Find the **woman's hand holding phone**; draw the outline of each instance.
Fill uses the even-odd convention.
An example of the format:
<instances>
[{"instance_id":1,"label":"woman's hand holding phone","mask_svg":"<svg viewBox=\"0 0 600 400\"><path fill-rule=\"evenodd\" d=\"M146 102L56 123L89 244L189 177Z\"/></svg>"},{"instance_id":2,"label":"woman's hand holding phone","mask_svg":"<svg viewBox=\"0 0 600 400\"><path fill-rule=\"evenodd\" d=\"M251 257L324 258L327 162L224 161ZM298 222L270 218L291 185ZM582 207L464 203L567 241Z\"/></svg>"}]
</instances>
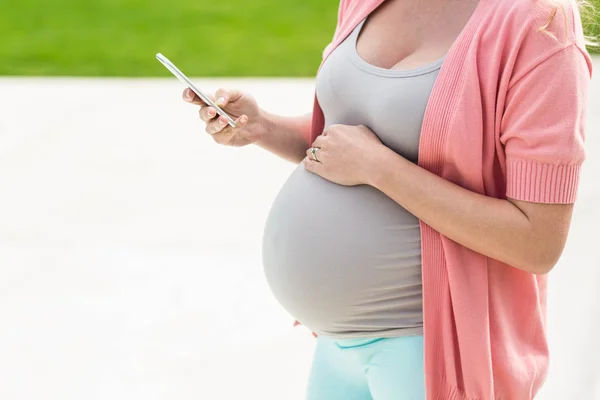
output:
<instances>
[{"instance_id":1,"label":"woman's hand holding phone","mask_svg":"<svg viewBox=\"0 0 600 400\"><path fill-rule=\"evenodd\" d=\"M190 89L186 88L183 93L183 100L187 102L200 106L199 113L200 119L206 123L206 132L210 134L216 142L225 145L239 147L254 143L260 139L263 131L263 125L260 121L260 110L255 99L250 94L235 90L219 89L211 99L215 103L235 120L236 124L236 129L230 126L226 117L218 115L216 109L208 105L203 101Z\"/></svg>"}]
</instances>

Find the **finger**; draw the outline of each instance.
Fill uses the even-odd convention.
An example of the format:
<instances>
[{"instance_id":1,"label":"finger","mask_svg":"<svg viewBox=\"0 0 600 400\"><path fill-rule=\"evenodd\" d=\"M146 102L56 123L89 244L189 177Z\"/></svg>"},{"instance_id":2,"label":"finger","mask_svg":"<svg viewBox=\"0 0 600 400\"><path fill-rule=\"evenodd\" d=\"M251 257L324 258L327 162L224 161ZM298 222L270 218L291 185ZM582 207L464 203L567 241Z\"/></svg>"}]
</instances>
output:
<instances>
[{"instance_id":1,"label":"finger","mask_svg":"<svg viewBox=\"0 0 600 400\"><path fill-rule=\"evenodd\" d=\"M215 94L217 100L214 102L220 107L224 107L230 102L238 100L243 95L243 91L227 89L219 88Z\"/></svg>"},{"instance_id":2,"label":"finger","mask_svg":"<svg viewBox=\"0 0 600 400\"><path fill-rule=\"evenodd\" d=\"M321 176L322 164L318 162L313 160L309 157L305 157L303 160L303 164L306 170Z\"/></svg>"},{"instance_id":3,"label":"finger","mask_svg":"<svg viewBox=\"0 0 600 400\"><path fill-rule=\"evenodd\" d=\"M335 125L331 125L326 129L324 130L321 136L324 137L325 137L335 131L338 130L341 125L337 124L333 124Z\"/></svg>"},{"instance_id":4,"label":"finger","mask_svg":"<svg viewBox=\"0 0 600 400\"><path fill-rule=\"evenodd\" d=\"M241 115L240 117L235 120L236 128L234 129L239 129L243 127L247 124L248 120L248 117L245 115Z\"/></svg>"},{"instance_id":5,"label":"finger","mask_svg":"<svg viewBox=\"0 0 600 400\"><path fill-rule=\"evenodd\" d=\"M215 119L207 124L206 127L206 132L210 134L210 135L214 135L222 132L222 131L227 127L221 124Z\"/></svg>"},{"instance_id":6,"label":"finger","mask_svg":"<svg viewBox=\"0 0 600 400\"><path fill-rule=\"evenodd\" d=\"M323 163L324 155L324 154L323 150L318 148L315 153L317 160L316 160L313 158L312 153L309 148L306 153L308 159L311 161L318 163Z\"/></svg>"},{"instance_id":7,"label":"finger","mask_svg":"<svg viewBox=\"0 0 600 400\"><path fill-rule=\"evenodd\" d=\"M314 160L312 151L311 150L315 147L310 147L312 148L307 149L306 153L306 157L311 161L318 162L320 162L319 155L320 154L316 154L321 150L317 150L315 155L317 159L316 161L315 158Z\"/></svg>"},{"instance_id":8,"label":"finger","mask_svg":"<svg viewBox=\"0 0 600 400\"><path fill-rule=\"evenodd\" d=\"M220 116L219 117L212 120L208 123L206 128L206 132L212 135L219 133L225 129L228 125L228 121L226 117Z\"/></svg>"},{"instance_id":9,"label":"finger","mask_svg":"<svg viewBox=\"0 0 600 400\"><path fill-rule=\"evenodd\" d=\"M318 136L313 143L312 146L313 147L321 148L322 149L327 141L327 138L324 136Z\"/></svg>"},{"instance_id":10,"label":"finger","mask_svg":"<svg viewBox=\"0 0 600 400\"><path fill-rule=\"evenodd\" d=\"M216 109L212 107L202 106L204 107L200 107L199 111L200 119L205 122L208 122L214 118L217 114Z\"/></svg>"},{"instance_id":11,"label":"finger","mask_svg":"<svg viewBox=\"0 0 600 400\"><path fill-rule=\"evenodd\" d=\"M182 96L183 100L189 103L201 106L206 106L208 105L189 88L186 88L183 92ZM207 95L210 99L214 101L214 96L212 95Z\"/></svg>"},{"instance_id":12,"label":"finger","mask_svg":"<svg viewBox=\"0 0 600 400\"><path fill-rule=\"evenodd\" d=\"M198 101L202 103L202 105L205 105L203 101L197 97L195 93L189 88L185 88L182 94L182 97L185 102L192 103L196 103L196 105Z\"/></svg>"}]
</instances>

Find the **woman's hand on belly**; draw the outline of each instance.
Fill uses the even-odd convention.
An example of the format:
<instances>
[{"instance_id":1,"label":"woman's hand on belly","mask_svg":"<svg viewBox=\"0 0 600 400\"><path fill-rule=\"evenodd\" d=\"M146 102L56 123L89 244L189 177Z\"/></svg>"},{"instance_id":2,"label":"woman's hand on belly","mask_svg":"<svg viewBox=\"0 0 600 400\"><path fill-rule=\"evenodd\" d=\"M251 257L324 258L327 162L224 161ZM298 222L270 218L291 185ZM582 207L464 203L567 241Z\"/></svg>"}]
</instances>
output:
<instances>
[{"instance_id":1,"label":"woman's hand on belly","mask_svg":"<svg viewBox=\"0 0 600 400\"><path fill-rule=\"evenodd\" d=\"M381 150L386 149L375 133L365 126L331 125L312 143L312 148L318 148L316 155L318 161L314 160L309 149L303 161L304 167L309 171L335 183L346 186L353 186L367 183L369 175L374 170Z\"/></svg>"}]
</instances>

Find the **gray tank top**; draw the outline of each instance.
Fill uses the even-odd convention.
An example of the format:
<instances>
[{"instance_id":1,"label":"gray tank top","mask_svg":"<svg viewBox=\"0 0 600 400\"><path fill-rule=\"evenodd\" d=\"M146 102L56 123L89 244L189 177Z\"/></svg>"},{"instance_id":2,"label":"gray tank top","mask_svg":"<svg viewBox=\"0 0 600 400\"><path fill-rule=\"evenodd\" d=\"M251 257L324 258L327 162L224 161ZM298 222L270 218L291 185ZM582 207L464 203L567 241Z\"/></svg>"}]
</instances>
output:
<instances>
[{"instance_id":1,"label":"gray tank top","mask_svg":"<svg viewBox=\"0 0 600 400\"><path fill-rule=\"evenodd\" d=\"M335 184L309 172L300 164L286 181L275 200L266 222L263 239L263 261L266 278L275 296L285 309L300 322L316 333L338 338L390 337L422 334L422 293L420 231L419 220L377 189L366 185L347 187ZM417 162L420 133L426 105L443 59L422 68L404 71L379 68L365 62L356 52L356 41L364 20L328 58L320 69L316 82L317 97L325 117L325 124L365 125L375 132L385 145L411 161Z\"/></svg>"}]
</instances>

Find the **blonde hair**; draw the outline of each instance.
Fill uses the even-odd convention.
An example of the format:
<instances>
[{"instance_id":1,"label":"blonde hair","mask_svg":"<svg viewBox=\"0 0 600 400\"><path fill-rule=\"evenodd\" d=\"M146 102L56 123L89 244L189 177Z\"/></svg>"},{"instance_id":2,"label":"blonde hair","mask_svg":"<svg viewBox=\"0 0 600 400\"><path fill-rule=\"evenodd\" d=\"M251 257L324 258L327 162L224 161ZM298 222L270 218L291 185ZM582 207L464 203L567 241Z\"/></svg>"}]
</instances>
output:
<instances>
[{"instance_id":1,"label":"blonde hair","mask_svg":"<svg viewBox=\"0 0 600 400\"><path fill-rule=\"evenodd\" d=\"M575 0L577 6L580 12L582 24L584 32L585 44L589 47L599 48L600 44L597 37L594 36L594 27L597 26L600 19L600 11L595 8L593 4L586 0ZM554 20L560 10L562 15L563 23L565 27L565 34L568 35L568 30L567 13L565 12L564 5L555 0L545 0L554 7L548 20L544 25L539 28L539 31L543 32L556 39L555 35L547 30L547 29Z\"/></svg>"}]
</instances>

